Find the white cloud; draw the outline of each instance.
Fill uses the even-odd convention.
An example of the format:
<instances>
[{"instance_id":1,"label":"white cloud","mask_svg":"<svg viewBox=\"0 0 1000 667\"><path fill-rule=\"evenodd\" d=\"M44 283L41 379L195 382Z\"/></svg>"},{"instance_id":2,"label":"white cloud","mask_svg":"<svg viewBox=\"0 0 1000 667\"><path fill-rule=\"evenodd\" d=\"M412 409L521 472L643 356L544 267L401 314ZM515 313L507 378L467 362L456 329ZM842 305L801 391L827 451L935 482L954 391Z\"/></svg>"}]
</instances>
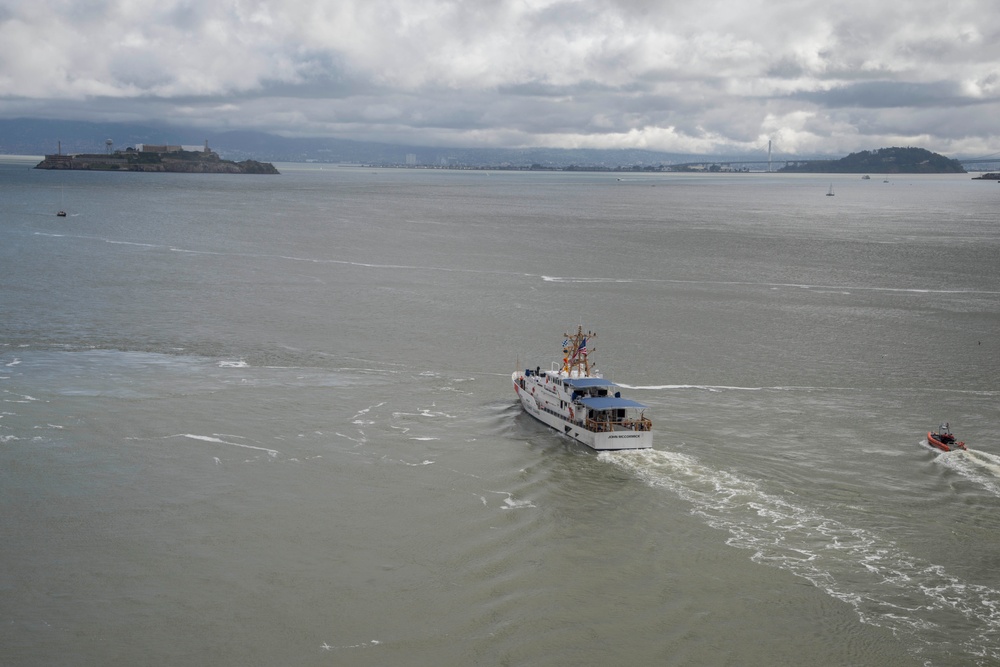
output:
<instances>
[{"instance_id":1,"label":"white cloud","mask_svg":"<svg viewBox=\"0 0 1000 667\"><path fill-rule=\"evenodd\" d=\"M775 137L786 150L838 152L919 141L935 151L996 152L1000 138L993 122L1000 107L1000 14L970 0L911 0L906 3L800 0L789 2L703 0L698 3L643 0L498 0L488 3L439 0L234 0L224 3L183 0L54 0L44 3L10 0L0 8L0 117L66 112L68 102L79 119L105 119L108 112L148 120L183 120L205 127L237 127L299 135L347 133L358 138L462 145L639 146L658 150L707 151L759 146L763 137Z\"/></svg>"}]
</instances>

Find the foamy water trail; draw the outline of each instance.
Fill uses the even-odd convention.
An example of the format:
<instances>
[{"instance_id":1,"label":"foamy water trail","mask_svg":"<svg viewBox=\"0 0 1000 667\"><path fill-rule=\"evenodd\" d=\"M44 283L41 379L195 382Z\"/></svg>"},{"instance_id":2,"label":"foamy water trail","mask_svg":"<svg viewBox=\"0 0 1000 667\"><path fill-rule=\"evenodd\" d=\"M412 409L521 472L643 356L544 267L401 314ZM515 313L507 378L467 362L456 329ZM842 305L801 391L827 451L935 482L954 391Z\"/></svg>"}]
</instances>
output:
<instances>
[{"instance_id":1,"label":"foamy water trail","mask_svg":"<svg viewBox=\"0 0 1000 667\"><path fill-rule=\"evenodd\" d=\"M276 450L252 445L227 441L215 436L208 436L192 434L181 434L174 436L166 436L169 437L183 437L208 442L219 444L223 444L238 447L266 452L270 457L277 457L281 453Z\"/></svg>"},{"instance_id":2,"label":"foamy water trail","mask_svg":"<svg viewBox=\"0 0 1000 667\"><path fill-rule=\"evenodd\" d=\"M970 448L963 453L967 459L986 471L994 477L1000 479L1000 456L991 453Z\"/></svg>"},{"instance_id":3,"label":"foamy water trail","mask_svg":"<svg viewBox=\"0 0 1000 667\"><path fill-rule=\"evenodd\" d=\"M774 387L748 387L681 384L653 385L630 385L622 383L615 383L619 386L626 389L643 390L696 390L714 392L718 392L726 390L737 391L762 391L767 389L772 390L810 389L808 388Z\"/></svg>"},{"instance_id":4,"label":"foamy water trail","mask_svg":"<svg viewBox=\"0 0 1000 667\"><path fill-rule=\"evenodd\" d=\"M859 285L823 285L743 281L723 281L672 279L631 279L584 276L559 276L539 275L542 281L556 283L626 283L631 282L722 286L782 288L808 290L824 293L850 294L851 291L862 291L921 294L968 294L995 295L1000 293L996 291L971 289L935 289L915 287L882 287Z\"/></svg>"},{"instance_id":5,"label":"foamy water trail","mask_svg":"<svg viewBox=\"0 0 1000 667\"><path fill-rule=\"evenodd\" d=\"M849 294L854 291L912 294L1000 295L998 291L972 289L936 289L917 287L891 287L856 285L822 285L744 281L630 278L613 278L601 276L554 276L502 270L479 269L424 265L388 264L351 260L257 253L225 252L132 242L82 235L71 235L35 231L36 235L58 238L72 238L103 242L111 244L130 245L154 248L158 247L173 252L212 255L219 255L278 259L293 262L305 262L323 264L336 264L376 269L418 271L432 271L477 274L522 276L551 283L594 283L617 284L622 283L673 284L746 287L763 287L775 289L796 289Z\"/></svg>"},{"instance_id":6,"label":"foamy water trail","mask_svg":"<svg viewBox=\"0 0 1000 667\"><path fill-rule=\"evenodd\" d=\"M828 391L836 392L881 391L881 389L834 386L753 386L713 385L689 384L639 385L631 385L623 383L615 383L620 387L633 390L689 390L713 392L735 391L752 392L768 391L773 392L803 392L808 393ZM891 391L930 392L937 394L943 393L990 397L1000 395L1000 392L993 390L978 390L970 389L914 387L901 389L897 387Z\"/></svg>"},{"instance_id":7,"label":"foamy water trail","mask_svg":"<svg viewBox=\"0 0 1000 667\"><path fill-rule=\"evenodd\" d=\"M862 622L891 629L895 634L904 634L916 646L944 648L959 646L972 655L1000 661L1000 590L963 581L940 565L919 560L884 537L866 529L852 527L790 499L763 491L758 483L725 471L715 470L684 454L654 450L627 452L604 452L599 458L630 472L652 486L669 490L692 505L694 514L703 517L710 526L729 532L728 545L752 551L752 561L780 568L806 579L831 596L852 606Z\"/></svg>"},{"instance_id":8,"label":"foamy water trail","mask_svg":"<svg viewBox=\"0 0 1000 667\"><path fill-rule=\"evenodd\" d=\"M967 479L981 486L995 496L1000 497L1000 456L991 453L970 448L966 451L958 450L950 452L941 452L935 462L950 468Z\"/></svg>"}]
</instances>

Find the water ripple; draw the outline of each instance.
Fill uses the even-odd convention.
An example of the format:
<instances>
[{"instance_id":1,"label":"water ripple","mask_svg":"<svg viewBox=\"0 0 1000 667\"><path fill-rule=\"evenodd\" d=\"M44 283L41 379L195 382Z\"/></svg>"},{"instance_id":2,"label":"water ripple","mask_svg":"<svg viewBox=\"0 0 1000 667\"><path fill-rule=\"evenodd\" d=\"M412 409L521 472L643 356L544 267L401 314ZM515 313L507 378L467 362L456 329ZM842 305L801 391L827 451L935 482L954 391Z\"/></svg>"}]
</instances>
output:
<instances>
[{"instance_id":1,"label":"water ripple","mask_svg":"<svg viewBox=\"0 0 1000 667\"><path fill-rule=\"evenodd\" d=\"M758 483L728 472L711 469L693 457L679 453L649 450L640 452L601 453L600 458L633 473L651 486L669 489L693 505L693 511L713 527L729 532L728 545L752 551L753 561L778 567L804 578L833 597L853 607L862 622L892 630L896 635L904 634L920 653L932 649L946 651L958 643L971 655L1000 661L1000 590L965 581L939 564L924 562L900 548L890 540L867 529L855 528L787 498L763 491Z\"/></svg>"}]
</instances>

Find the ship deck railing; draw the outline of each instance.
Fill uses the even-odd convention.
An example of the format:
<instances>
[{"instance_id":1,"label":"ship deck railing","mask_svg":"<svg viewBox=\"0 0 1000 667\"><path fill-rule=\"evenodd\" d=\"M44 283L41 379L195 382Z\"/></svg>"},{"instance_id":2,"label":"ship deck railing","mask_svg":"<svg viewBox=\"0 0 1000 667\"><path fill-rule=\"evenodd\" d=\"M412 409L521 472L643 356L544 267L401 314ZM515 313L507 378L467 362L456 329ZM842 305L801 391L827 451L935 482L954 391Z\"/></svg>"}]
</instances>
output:
<instances>
[{"instance_id":1,"label":"ship deck railing","mask_svg":"<svg viewBox=\"0 0 1000 667\"><path fill-rule=\"evenodd\" d=\"M538 406L540 410L562 419L581 426L589 431L596 432L629 431L652 431L652 423L650 419L643 417L631 419L577 419L567 420L566 415L544 406Z\"/></svg>"},{"instance_id":2,"label":"ship deck railing","mask_svg":"<svg viewBox=\"0 0 1000 667\"><path fill-rule=\"evenodd\" d=\"M585 426L588 430L595 432L630 431L648 431L652 430L652 421L644 417L633 419L603 420L586 419Z\"/></svg>"}]
</instances>

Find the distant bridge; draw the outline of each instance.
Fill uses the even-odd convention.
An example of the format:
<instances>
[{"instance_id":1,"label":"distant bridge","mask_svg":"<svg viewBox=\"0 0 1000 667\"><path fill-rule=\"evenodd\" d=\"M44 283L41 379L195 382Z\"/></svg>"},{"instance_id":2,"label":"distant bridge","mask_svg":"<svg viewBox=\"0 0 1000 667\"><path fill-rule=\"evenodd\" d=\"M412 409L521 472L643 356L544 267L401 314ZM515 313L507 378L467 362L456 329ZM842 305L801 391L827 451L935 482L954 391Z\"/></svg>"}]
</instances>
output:
<instances>
[{"instance_id":1,"label":"distant bridge","mask_svg":"<svg viewBox=\"0 0 1000 667\"><path fill-rule=\"evenodd\" d=\"M777 171L784 166L801 165L807 165L813 163L829 162L831 160L810 160L781 158L783 159L772 159L706 160L688 163L669 165L674 169L689 170L741 171L760 172ZM1000 156L982 158L964 159L958 160L968 172L985 172L1000 171Z\"/></svg>"},{"instance_id":2,"label":"distant bridge","mask_svg":"<svg viewBox=\"0 0 1000 667\"><path fill-rule=\"evenodd\" d=\"M967 171L1000 171L1000 152L980 157L965 159L960 159L959 161Z\"/></svg>"}]
</instances>

